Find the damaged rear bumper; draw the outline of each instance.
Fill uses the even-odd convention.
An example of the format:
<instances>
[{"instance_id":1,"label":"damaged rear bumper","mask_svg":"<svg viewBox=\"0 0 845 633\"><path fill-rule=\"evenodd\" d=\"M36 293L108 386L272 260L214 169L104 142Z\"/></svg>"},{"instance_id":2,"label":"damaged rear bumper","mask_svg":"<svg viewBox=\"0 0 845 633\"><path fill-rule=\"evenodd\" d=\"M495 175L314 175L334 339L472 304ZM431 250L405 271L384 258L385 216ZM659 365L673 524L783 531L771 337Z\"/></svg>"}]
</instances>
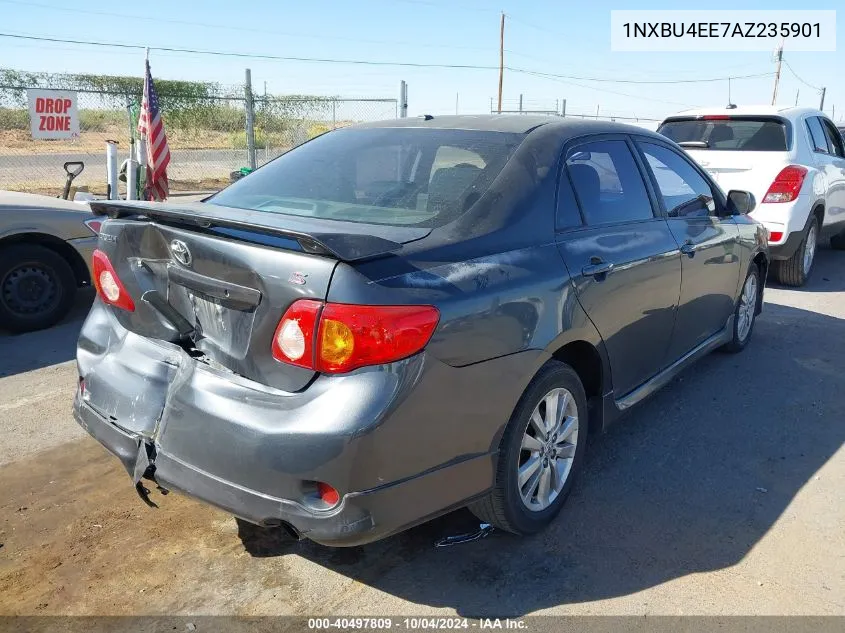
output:
<instances>
[{"instance_id":1,"label":"damaged rear bumper","mask_svg":"<svg viewBox=\"0 0 845 633\"><path fill-rule=\"evenodd\" d=\"M423 354L385 366L364 369L341 376L320 376L302 392L283 392L203 364L177 346L140 337L122 328L96 302L81 332L77 354L81 383L73 405L76 421L118 458L134 481L151 480L164 489L182 492L258 525L288 525L300 535L328 545L356 545L376 540L453 509L488 491L493 482L496 438L503 406L499 398L475 392L495 378L501 383L493 393L510 398L516 387L505 368L513 368L514 359L462 369L452 368ZM339 492L340 501L332 507L319 502L317 482L325 482ZM454 417L455 397L470 403L463 416Z\"/></svg>"},{"instance_id":2,"label":"damaged rear bumper","mask_svg":"<svg viewBox=\"0 0 845 633\"><path fill-rule=\"evenodd\" d=\"M467 498L478 494L478 486L485 488L491 474L492 464L490 455L467 459L407 479L370 490L345 494L339 505L328 511L313 511L294 501L270 496L221 479L190 465L157 447L151 467L144 477L167 491L174 490L208 503L248 521L268 527L282 525L293 529L296 534L322 544L336 546L354 546L374 541L409 527L450 509L463 505ZM123 430L96 412L77 395L74 406L74 415L77 421L91 435L119 459L131 477L135 472L139 453L151 446L148 440Z\"/></svg>"}]
</instances>

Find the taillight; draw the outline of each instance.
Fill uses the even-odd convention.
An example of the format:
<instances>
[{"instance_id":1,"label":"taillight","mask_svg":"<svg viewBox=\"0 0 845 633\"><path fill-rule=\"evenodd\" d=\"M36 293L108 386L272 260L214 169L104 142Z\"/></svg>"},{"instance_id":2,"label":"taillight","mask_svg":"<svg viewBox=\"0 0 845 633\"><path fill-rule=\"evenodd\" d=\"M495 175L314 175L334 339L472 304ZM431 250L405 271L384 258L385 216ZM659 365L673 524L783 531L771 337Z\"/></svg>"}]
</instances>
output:
<instances>
[{"instance_id":1,"label":"taillight","mask_svg":"<svg viewBox=\"0 0 845 633\"><path fill-rule=\"evenodd\" d=\"M324 304L319 301L302 299L295 302L290 306L279 323L275 332L272 344L272 355L277 360L310 369L314 369L314 342L319 314Z\"/></svg>"},{"instance_id":2,"label":"taillight","mask_svg":"<svg viewBox=\"0 0 845 633\"><path fill-rule=\"evenodd\" d=\"M134 312L135 308L134 302L122 283L107 256L103 251L96 249L92 255L93 281L98 294L104 302L127 311Z\"/></svg>"},{"instance_id":3,"label":"taillight","mask_svg":"<svg viewBox=\"0 0 845 633\"><path fill-rule=\"evenodd\" d=\"M798 196L805 177L808 172L806 167L795 165L789 165L782 170L775 178L763 199L763 203L776 203L789 202L795 200Z\"/></svg>"},{"instance_id":4,"label":"taillight","mask_svg":"<svg viewBox=\"0 0 845 633\"><path fill-rule=\"evenodd\" d=\"M84 221L84 223L88 229L92 231L95 235L99 234L102 224L102 220L98 219L91 219Z\"/></svg>"},{"instance_id":5,"label":"taillight","mask_svg":"<svg viewBox=\"0 0 845 633\"><path fill-rule=\"evenodd\" d=\"M783 231L767 231L768 235L768 242L778 242L782 240L783 236Z\"/></svg>"},{"instance_id":6,"label":"taillight","mask_svg":"<svg viewBox=\"0 0 845 633\"><path fill-rule=\"evenodd\" d=\"M383 306L330 303L325 304L312 300L298 300L290 306L277 327L272 346L273 357L280 361L326 373L341 373L365 366L394 362L418 353L429 341L439 321L439 312L434 306Z\"/></svg>"},{"instance_id":7,"label":"taillight","mask_svg":"<svg viewBox=\"0 0 845 633\"><path fill-rule=\"evenodd\" d=\"M731 116L729 115L705 115L700 118L703 120L730 120Z\"/></svg>"}]
</instances>

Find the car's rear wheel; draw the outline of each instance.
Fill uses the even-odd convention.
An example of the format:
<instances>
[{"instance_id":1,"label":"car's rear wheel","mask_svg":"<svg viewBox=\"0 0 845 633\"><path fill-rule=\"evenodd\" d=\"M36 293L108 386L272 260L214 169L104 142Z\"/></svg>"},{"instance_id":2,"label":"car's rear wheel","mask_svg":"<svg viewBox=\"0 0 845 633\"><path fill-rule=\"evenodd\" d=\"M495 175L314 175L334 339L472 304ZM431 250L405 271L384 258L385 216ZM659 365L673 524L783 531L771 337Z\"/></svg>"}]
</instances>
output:
<instances>
[{"instance_id":1,"label":"car's rear wheel","mask_svg":"<svg viewBox=\"0 0 845 633\"><path fill-rule=\"evenodd\" d=\"M793 255L787 260L776 261L774 270L777 281L784 285L799 287L804 285L808 279L814 263L818 236L818 218L814 216L800 245Z\"/></svg>"},{"instance_id":2,"label":"car's rear wheel","mask_svg":"<svg viewBox=\"0 0 845 633\"><path fill-rule=\"evenodd\" d=\"M726 352L737 353L743 350L751 339L760 298L760 291L762 284L760 277L760 272L756 264L752 263L745 280L735 310L733 322L733 333L732 340L723 347Z\"/></svg>"},{"instance_id":3,"label":"car's rear wheel","mask_svg":"<svg viewBox=\"0 0 845 633\"><path fill-rule=\"evenodd\" d=\"M583 386L576 372L567 365L552 360L544 366L525 391L506 428L500 446L494 487L488 495L470 506L470 510L482 521L516 534L530 534L539 531L551 522L560 510L571 489L584 457L588 427L586 398Z\"/></svg>"},{"instance_id":4,"label":"car's rear wheel","mask_svg":"<svg viewBox=\"0 0 845 633\"><path fill-rule=\"evenodd\" d=\"M15 332L24 332L46 328L60 320L72 306L77 285L72 268L60 255L45 247L35 244L14 244L0 251L0 327Z\"/></svg>"}]
</instances>

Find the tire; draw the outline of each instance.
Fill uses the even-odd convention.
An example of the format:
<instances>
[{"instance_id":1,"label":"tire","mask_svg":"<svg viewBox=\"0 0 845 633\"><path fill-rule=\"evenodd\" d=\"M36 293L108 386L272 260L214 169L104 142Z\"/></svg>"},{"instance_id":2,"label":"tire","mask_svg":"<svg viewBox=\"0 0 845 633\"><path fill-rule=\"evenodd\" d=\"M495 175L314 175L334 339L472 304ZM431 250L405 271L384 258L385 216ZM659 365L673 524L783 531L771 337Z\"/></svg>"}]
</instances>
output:
<instances>
[{"instance_id":1,"label":"tire","mask_svg":"<svg viewBox=\"0 0 845 633\"><path fill-rule=\"evenodd\" d=\"M67 314L74 301L77 285L73 270L66 260L52 250L36 244L15 244L0 250L0 327L16 333L26 332L50 327Z\"/></svg>"},{"instance_id":2,"label":"tire","mask_svg":"<svg viewBox=\"0 0 845 633\"><path fill-rule=\"evenodd\" d=\"M756 264L752 263L744 282L735 309L733 323L733 339L721 348L725 351L731 353L739 353L746 347L751 338L756 318L757 308L759 304L762 285L760 277L760 272Z\"/></svg>"},{"instance_id":3,"label":"tire","mask_svg":"<svg viewBox=\"0 0 845 633\"><path fill-rule=\"evenodd\" d=\"M501 440L493 488L486 496L470 505L469 509L482 521L505 531L520 535L536 533L548 525L560 511L582 466L587 439L588 425L587 401L582 383L574 370L562 362L550 361L538 373L526 389L512 415ZM540 417L545 410L546 397L555 390L565 390L571 397L564 401L571 404L562 405L561 400L565 393L557 391L559 406L563 412L562 418L571 419L573 412L577 420L574 431L567 434L565 421L560 427L558 447L562 455L545 460L552 466L543 466L544 455L548 456L554 441L550 435L547 445L538 440L540 436L531 420L535 410ZM540 464L525 483L525 491L532 487L535 476L538 482L535 488L536 506L530 510L520 491L518 469L538 459ZM544 448L532 451L522 449L525 434L534 434L534 439ZM548 479L548 505L543 507L540 495L545 472ZM556 464L561 470L552 470ZM532 494L528 492L529 499L533 500ZM555 485L562 480L562 486ZM555 473L561 477L556 480Z\"/></svg>"},{"instance_id":4,"label":"tire","mask_svg":"<svg viewBox=\"0 0 845 633\"><path fill-rule=\"evenodd\" d=\"M788 260L774 261L774 273L779 283L788 286L799 287L805 284L811 272L815 257L816 244L818 237L818 218L814 216L796 252ZM805 255L807 250L812 247L812 253L810 259L809 266L805 266Z\"/></svg>"}]
</instances>

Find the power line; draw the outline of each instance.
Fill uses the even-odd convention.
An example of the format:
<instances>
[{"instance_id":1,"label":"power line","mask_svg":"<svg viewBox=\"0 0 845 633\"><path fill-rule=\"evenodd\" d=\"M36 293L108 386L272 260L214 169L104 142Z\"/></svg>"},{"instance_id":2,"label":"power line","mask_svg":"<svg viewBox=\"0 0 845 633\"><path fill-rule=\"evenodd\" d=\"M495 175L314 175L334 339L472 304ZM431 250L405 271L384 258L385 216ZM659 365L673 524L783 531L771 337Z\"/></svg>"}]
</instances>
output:
<instances>
[{"instance_id":1,"label":"power line","mask_svg":"<svg viewBox=\"0 0 845 633\"><path fill-rule=\"evenodd\" d=\"M312 34L300 32L290 32L250 27L154 17L147 15L132 14L57 6L16 0L0 0L1 3L33 8L87 15L118 18L122 20L138 20L177 25L272 35L279 35L287 37L323 40L332 40L381 45L399 46L406 45L407 42L393 40L365 39L361 38ZM420 42L414 45L425 48L435 48L464 50L491 51L490 47L478 47L455 45L436 44ZM421 1L420 4L429 4ZM413 0L403 0L409 2Z\"/></svg>"},{"instance_id":2,"label":"power line","mask_svg":"<svg viewBox=\"0 0 845 633\"><path fill-rule=\"evenodd\" d=\"M226 57L273 60L278 61L289 61L380 66L392 66L422 68L466 69L497 70L499 66L489 66L465 64L451 64L400 62L346 59L319 58L232 52L157 46L146 46L138 44L103 42L46 37L18 34L0 33L0 37L38 41L64 43L93 46L141 50L147 49L157 51L208 55Z\"/></svg>"},{"instance_id":3,"label":"power line","mask_svg":"<svg viewBox=\"0 0 845 633\"><path fill-rule=\"evenodd\" d=\"M822 88L813 85L809 83L800 77L789 64L786 59L782 59L783 64L787 67L795 78L802 83L807 86L821 93Z\"/></svg>"},{"instance_id":4,"label":"power line","mask_svg":"<svg viewBox=\"0 0 845 633\"><path fill-rule=\"evenodd\" d=\"M590 90L623 96L640 100L687 107L699 107L698 105L692 104L668 101L666 100L640 96L608 89L582 84L548 75L544 73L536 73L532 71L522 70L523 73L537 76L561 83L575 86Z\"/></svg>"},{"instance_id":5,"label":"power line","mask_svg":"<svg viewBox=\"0 0 845 633\"><path fill-rule=\"evenodd\" d=\"M507 17L515 22L536 30L555 36L557 38L566 37L562 34L554 31L547 28L535 25L521 19L513 17L513 14L507 13Z\"/></svg>"},{"instance_id":6,"label":"power line","mask_svg":"<svg viewBox=\"0 0 845 633\"><path fill-rule=\"evenodd\" d=\"M507 67L508 70L519 73L527 73L548 78L571 79L581 81L588 81L612 83L633 84L672 84L695 83L705 83L739 79L746 79L772 76L772 72L745 75L692 79L639 80L629 79L620 79L589 77L548 73L537 71L533 71L512 67Z\"/></svg>"},{"instance_id":7,"label":"power line","mask_svg":"<svg viewBox=\"0 0 845 633\"><path fill-rule=\"evenodd\" d=\"M465 64L449 64L329 58L319 58L296 56L288 56L213 50L155 46L147 47L143 45L111 42L100 42L9 33L0 33L0 37L36 41L138 50L148 49L157 51L242 58L319 63L330 63L359 65L422 68L491 70L498 70L498 66ZM773 73L694 79L648 80L618 79L548 73L509 66L504 66L509 71L557 80L571 80L607 83L638 84L668 84L699 83L769 76Z\"/></svg>"}]
</instances>

